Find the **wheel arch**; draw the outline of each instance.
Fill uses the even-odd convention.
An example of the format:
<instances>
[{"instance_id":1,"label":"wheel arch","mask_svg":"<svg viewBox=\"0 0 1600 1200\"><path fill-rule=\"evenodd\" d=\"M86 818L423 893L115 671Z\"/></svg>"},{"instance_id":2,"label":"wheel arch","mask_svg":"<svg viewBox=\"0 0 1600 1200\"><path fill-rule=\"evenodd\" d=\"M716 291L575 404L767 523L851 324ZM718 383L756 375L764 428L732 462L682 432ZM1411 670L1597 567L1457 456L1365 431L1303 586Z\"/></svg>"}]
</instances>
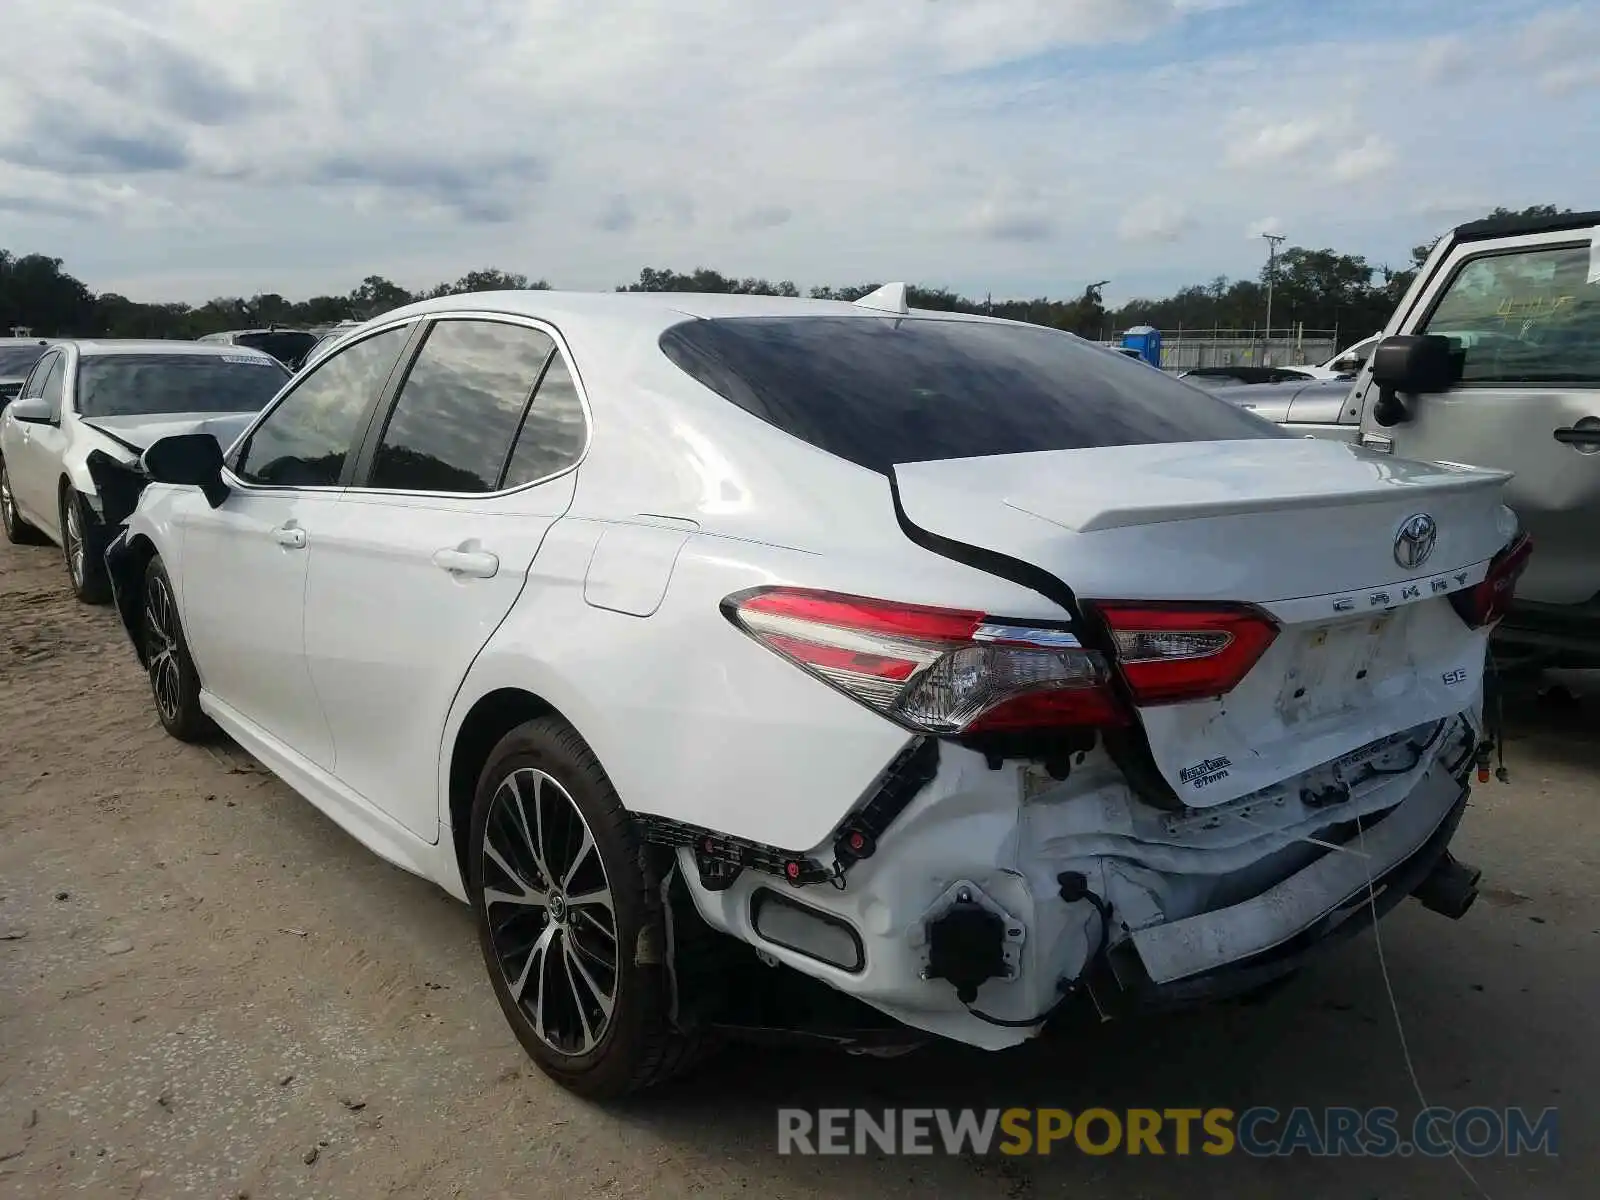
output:
<instances>
[{"instance_id":1,"label":"wheel arch","mask_svg":"<svg viewBox=\"0 0 1600 1200\"><path fill-rule=\"evenodd\" d=\"M518 726L541 717L554 716L573 724L570 720L544 697L524 688L504 686L488 691L474 702L456 731L450 747L448 763L446 807L454 857L465 890L469 877L467 856L472 812L478 779L490 754L502 738Z\"/></svg>"},{"instance_id":2,"label":"wheel arch","mask_svg":"<svg viewBox=\"0 0 1600 1200\"><path fill-rule=\"evenodd\" d=\"M108 557L107 565L114 582L113 595L120 619L133 645L141 666L147 666L144 640L140 635L140 599L143 593L142 583L150 562L159 552L149 536L143 533L130 533L121 552Z\"/></svg>"}]
</instances>

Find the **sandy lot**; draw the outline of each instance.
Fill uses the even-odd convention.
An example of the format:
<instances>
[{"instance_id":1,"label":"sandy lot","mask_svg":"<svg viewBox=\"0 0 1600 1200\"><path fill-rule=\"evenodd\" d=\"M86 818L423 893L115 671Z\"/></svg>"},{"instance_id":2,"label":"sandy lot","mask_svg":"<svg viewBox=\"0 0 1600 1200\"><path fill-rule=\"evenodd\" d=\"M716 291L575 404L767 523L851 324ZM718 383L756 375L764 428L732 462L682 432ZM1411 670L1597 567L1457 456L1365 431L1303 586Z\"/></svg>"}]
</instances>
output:
<instances>
[{"instance_id":1,"label":"sandy lot","mask_svg":"<svg viewBox=\"0 0 1600 1200\"><path fill-rule=\"evenodd\" d=\"M164 737L114 615L71 602L57 550L0 547L0 1078L0 1194L33 1197L718 1196L1165 1197L1552 1198L1594 1196L1600 1092L1600 746L1598 713L1514 708L1513 784L1482 788L1456 847L1485 868L1491 892L1460 924L1405 904L1382 927L1388 965L1422 1085L1434 1105L1561 1107L1561 1157L1473 1160L1479 1191L1448 1160L1088 1158L1069 1148L1044 1159L779 1157L774 1150L777 1105L1137 1106L1380 1105L1418 1109L1370 934L1342 948L1266 1003L1089 1031L1084 1038L991 1056L948 1048L890 1062L748 1049L722 1058L680 1086L616 1110L599 1110L564 1095L530 1068L502 1022L478 959L467 910L428 885L379 862L239 752L183 746Z\"/></svg>"}]
</instances>

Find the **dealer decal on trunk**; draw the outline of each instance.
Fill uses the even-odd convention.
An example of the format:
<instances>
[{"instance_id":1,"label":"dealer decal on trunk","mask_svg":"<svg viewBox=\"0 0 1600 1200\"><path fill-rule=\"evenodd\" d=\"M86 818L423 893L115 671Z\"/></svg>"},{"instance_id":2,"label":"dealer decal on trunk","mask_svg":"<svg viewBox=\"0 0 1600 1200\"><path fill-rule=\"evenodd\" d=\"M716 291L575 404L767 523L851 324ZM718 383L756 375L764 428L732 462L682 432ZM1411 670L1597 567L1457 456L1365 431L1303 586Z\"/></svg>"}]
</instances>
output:
<instances>
[{"instance_id":1,"label":"dealer decal on trunk","mask_svg":"<svg viewBox=\"0 0 1600 1200\"><path fill-rule=\"evenodd\" d=\"M1204 759L1196 764L1180 769L1179 776L1181 783L1197 791L1229 777L1231 761L1226 755Z\"/></svg>"}]
</instances>

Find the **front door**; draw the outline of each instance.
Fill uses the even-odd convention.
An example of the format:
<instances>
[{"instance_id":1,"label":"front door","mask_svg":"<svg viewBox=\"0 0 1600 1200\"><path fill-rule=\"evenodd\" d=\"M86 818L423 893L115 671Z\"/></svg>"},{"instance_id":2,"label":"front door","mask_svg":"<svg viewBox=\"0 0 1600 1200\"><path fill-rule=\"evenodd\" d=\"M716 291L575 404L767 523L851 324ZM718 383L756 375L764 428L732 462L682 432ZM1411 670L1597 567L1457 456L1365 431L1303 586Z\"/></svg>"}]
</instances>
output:
<instances>
[{"instance_id":1,"label":"front door","mask_svg":"<svg viewBox=\"0 0 1600 1200\"><path fill-rule=\"evenodd\" d=\"M292 383L234 449L226 477L233 491L215 510L197 496L186 509L180 588L185 630L206 693L315 766L333 769L333 738L305 658L305 598L309 565L321 551L358 443L411 331L403 325L356 342Z\"/></svg>"},{"instance_id":2,"label":"front door","mask_svg":"<svg viewBox=\"0 0 1600 1200\"><path fill-rule=\"evenodd\" d=\"M1411 458L1476 465L1513 471L1505 498L1534 539L1536 550L1518 589L1519 598L1546 603L1578 604L1600 594L1600 553L1593 534L1600 511L1600 283L1588 283L1592 258L1590 234L1569 231L1463 244L1450 253L1396 332L1448 335L1464 350L1462 381L1445 394L1405 397L1409 419L1391 428L1377 425L1372 415L1377 389L1368 383L1363 408L1363 438L1389 441L1395 454Z\"/></svg>"},{"instance_id":3,"label":"front door","mask_svg":"<svg viewBox=\"0 0 1600 1200\"><path fill-rule=\"evenodd\" d=\"M570 506L586 429L575 381L550 334L525 322L445 317L431 326L386 420L375 431L360 467L312 561L307 592L307 656L332 729L339 780L423 839L438 840L440 739L451 704L474 659L518 599L544 535Z\"/></svg>"},{"instance_id":4,"label":"front door","mask_svg":"<svg viewBox=\"0 0 1600 1200\"><path fill-rule=\"evenodd\" d=\"M20 397L35 397L45 400L51 407L54 423L12 422L21 447L14 447L6 460L15 507L32 524L60 541L60 513L58 484L66 434L63 430L66 358L62 350L47 355L37 363Z\"/></svg>"}]
</instances>

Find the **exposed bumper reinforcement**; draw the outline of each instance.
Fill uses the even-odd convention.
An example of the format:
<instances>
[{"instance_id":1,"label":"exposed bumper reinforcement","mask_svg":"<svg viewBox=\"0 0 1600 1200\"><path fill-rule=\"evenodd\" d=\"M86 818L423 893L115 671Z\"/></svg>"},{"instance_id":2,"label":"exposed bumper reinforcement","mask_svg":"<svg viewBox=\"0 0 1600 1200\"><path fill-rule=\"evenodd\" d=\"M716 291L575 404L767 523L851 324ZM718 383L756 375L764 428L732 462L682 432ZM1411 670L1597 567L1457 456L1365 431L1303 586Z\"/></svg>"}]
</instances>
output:
<instances>
[{"instance_id":1,"label":"exposed bumper reinforcement","mask_svg":"<svg viewBox=\"0 0 1600 1200\"><path fill-rule=\"evenodd\" d=\"M1456 784L1456 799L1441 822L1412 854L1372 880L1373 896L1369 899L1365 877L1356 895L1346 904L1322 917L1275 949L1215 967L1199 974L1162 983L1144 977L1138 955L1127 945L1115 977L1109 980L1103 1002L1119 1010L1151 1012L1186 1008L1246 994L1289 975L1314 958L1372 925L1414 892L1432 872L1445 855L1468 801L1467 788ZM1368 834L1369 854L1374 831Z\"/></svg>"},{"instance_id":2,"label":"exposed bumper reinforcement","mask_svg":"<svg viewBox=\"0 0 1600 1200\"><path fill-rule=\"evenodd\" d=\"M1267 952L1287 942L1316 922L1349 909L1351 902L1365 897L1370 879L1378 878L1418 851L1447 818L1462 793L1459 783L1441 769L1426 775L1409 798L1366 832L1363 841L1353 841L1342 851L1332 851L1265 892L1231 907L1135 931L1130 937L1149 978L1156 983L1168 983Z\"/></svg>"}]
</instances>

